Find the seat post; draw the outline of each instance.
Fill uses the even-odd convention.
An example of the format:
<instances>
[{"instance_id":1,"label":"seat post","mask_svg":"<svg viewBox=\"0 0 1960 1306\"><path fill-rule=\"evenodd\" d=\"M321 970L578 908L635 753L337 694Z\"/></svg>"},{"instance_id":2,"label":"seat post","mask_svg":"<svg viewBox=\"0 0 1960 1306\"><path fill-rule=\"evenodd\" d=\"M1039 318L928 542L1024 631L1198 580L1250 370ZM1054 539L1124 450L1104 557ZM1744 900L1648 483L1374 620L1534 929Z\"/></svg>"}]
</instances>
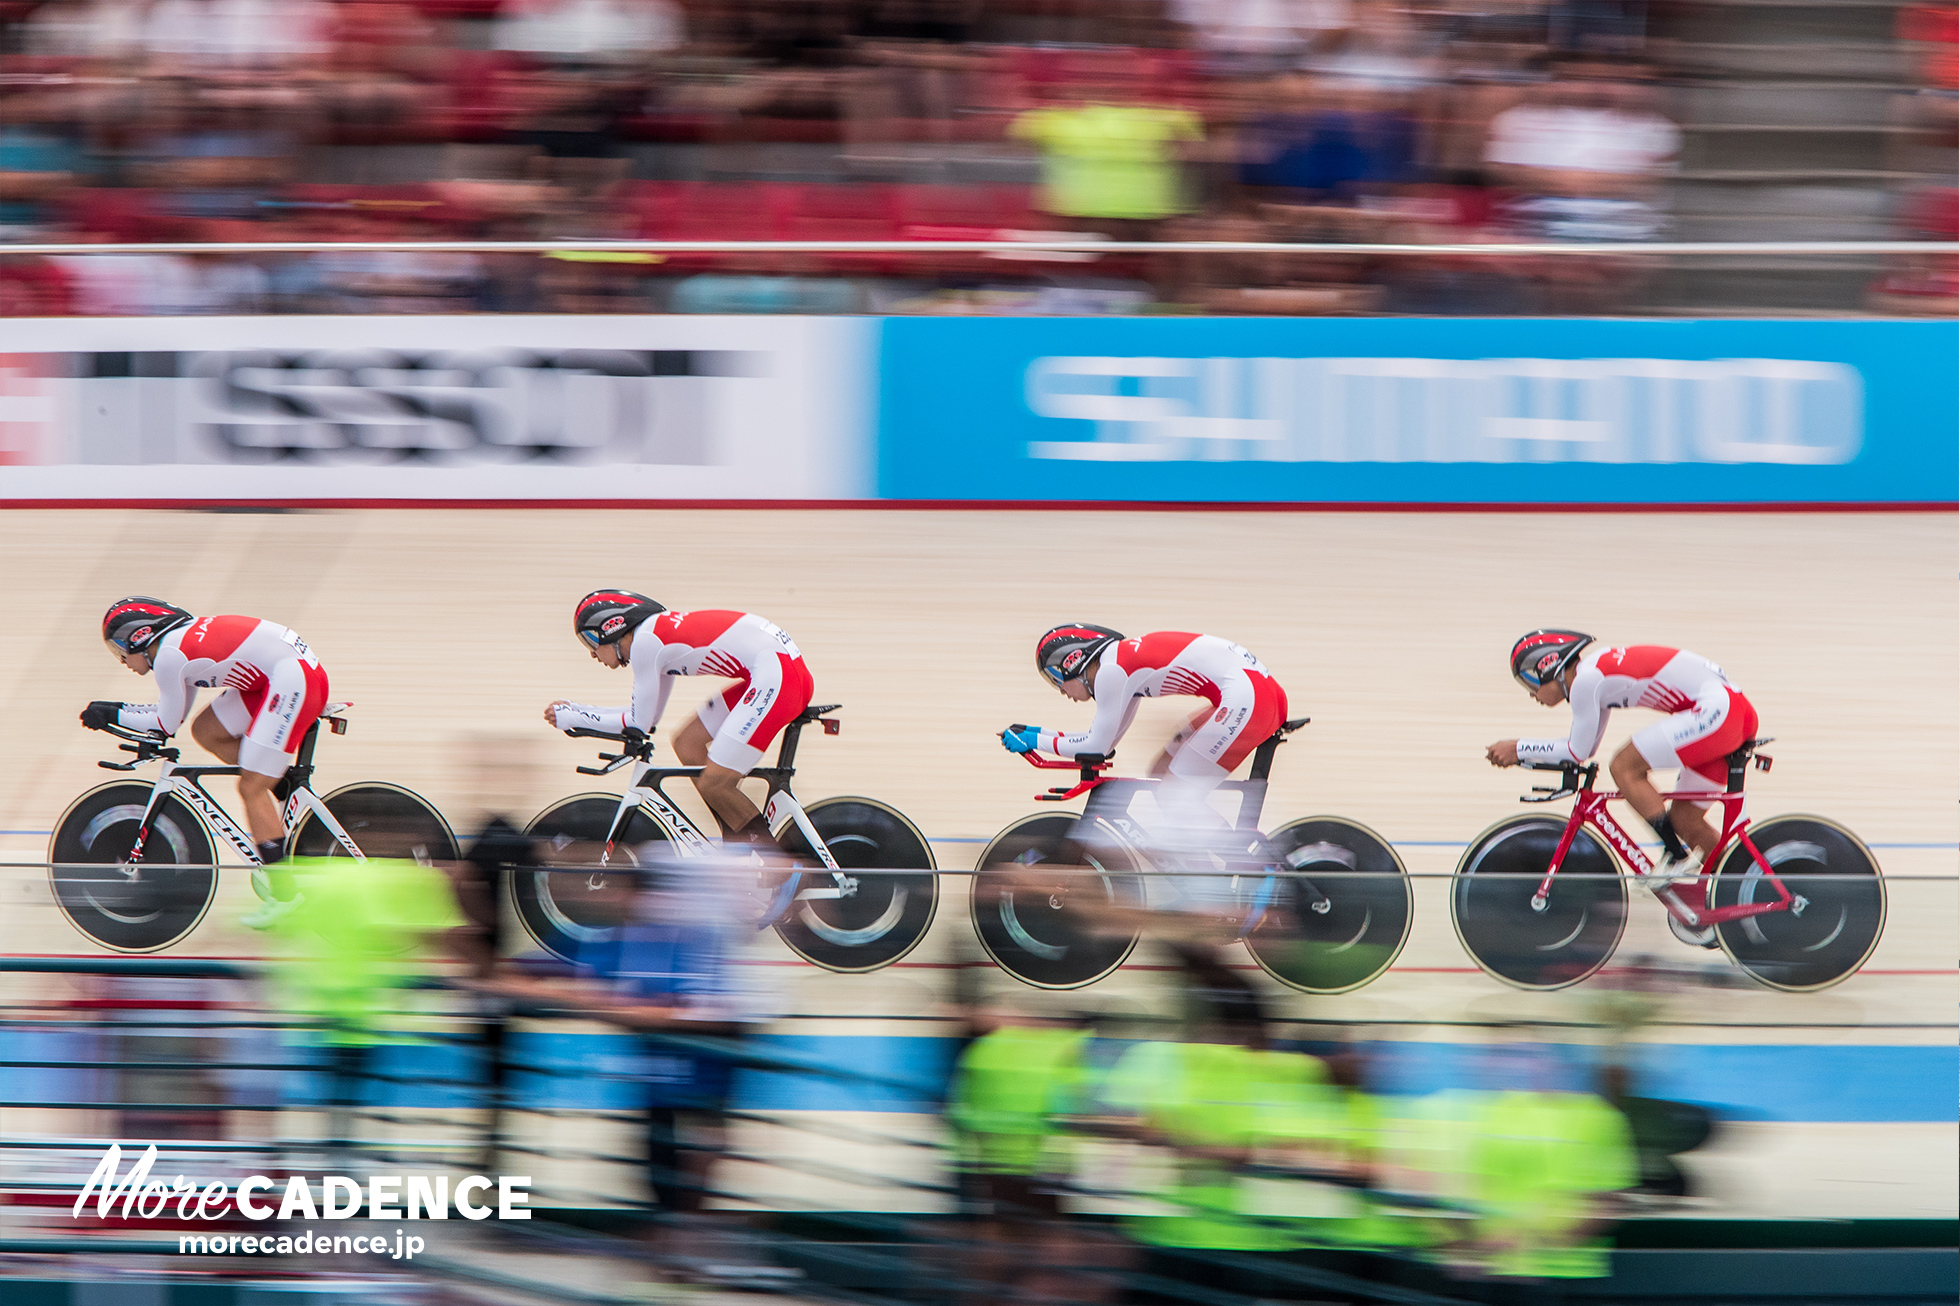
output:
<instances>
[{"instance_id":1,"label":"seat post","mask_svg":"<svg viewBox=\"0 0 1960 1306\"><path fill-rule=\"evenodd\" d=\"M1286 741L1283 734L1276 733L1259 745L1255 751L1252 765L1247 778L1253 781L1264 781L1268 779L1271 767L1277 747Z\"/></svg>"},{"instance_id":2,"label":"seat post","mask_svg":"<svg viewBox=\"0 0 1960 1306\"><path fill-rule=\"evenodd\" d=\"M791 721L783 727L776 765L776 769L786 772L793 770L795 757L801 730L806 722L799 718Z\"/></svg>"},{"instance_id":3,"label":"seat post","mask_svg":"<svg viewBox=\"0 0 1960 1306\"><path fill-rule=\"evenodd\" d=\"M292 781L292 788L310 785L311 774L314 766L313 759L319 731L324 718L316 718L305 733L297 750L294 764L288 769L287 778Z\"/></svg>"}]
</instances>

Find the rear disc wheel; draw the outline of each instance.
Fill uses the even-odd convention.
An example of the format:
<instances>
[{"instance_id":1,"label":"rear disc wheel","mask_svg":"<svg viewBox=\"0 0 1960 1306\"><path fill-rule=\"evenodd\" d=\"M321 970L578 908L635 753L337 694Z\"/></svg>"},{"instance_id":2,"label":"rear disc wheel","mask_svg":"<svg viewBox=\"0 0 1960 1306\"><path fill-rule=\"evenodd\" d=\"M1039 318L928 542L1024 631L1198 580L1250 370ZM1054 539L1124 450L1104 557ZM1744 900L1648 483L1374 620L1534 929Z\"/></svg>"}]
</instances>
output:
<instances>
[{"instance_id":1,"label":"rear disc wheel","mask_svg":"<svg viewBox=\"0 0 1960 1306\"><path fill-rule=\"evenodd\" d=\"M1307 993L1333 994L1354 990L1374 980L1390 967L1407 941L1412 919L1412 897L1406 869L1389 844L1369 828L1340 817L1311 817L1288 823L1265 838L1269 857L1294 874L1271 876L1270 895L1244 940L1257 963L1278 981Z\"/></svg>"},{"instance_id":2,"label":"rear disc wheel","mask_svg":"<svg viewBox=\"0 0 1960 1306\"><path fill-rule=\"evenodd\" d=\"M859 974L888 966L904 957L923 939L936 913L938 886L933 855L922 833L901 812L875 800L853 797L830 797L811 804L804 812L843 874L856 880L856 889L839 898L800 898L792 900L773 922L780 938L796 954L826 970ZM789 823L779 828L778 841L786 853L802 861L818 861L800 829ZM835 882L821 865L796 873L796 891L832 888Z\"/></svg>"},{"instance_id":3,"label":"rear disc wheel","mask_svg":"<svg viewBox=\"0 0 1960 1306\"><path fill-rule=\"evenodd\" d=\"M1775 875L1791 893L1804 899L1800 910L1781 910L1719 923L1715 928L1723 950L1758 982L1782 991L1809 992L1832 986L1858 971L1870 957L1883 931L1888 901L1877 861L1856 834L1821 816L1792 815L1771 818L1751 827L1747 833ZM1724 857L1708 893L1711 907L1720 908L1774 902L1780 897L1740 840Z\"/></svg>"},{"instance_id":4,"label":"rear disc wheel","mask_svg":"<svg viewBox=\"0 0 1960 1306\"><path fill-rule=\"evenodd\" d=\"M426 864L454 860L459 856L455 837L446 819L425 799L402 787L382 782L364 782L342 787L320 800L366 858L397 858ZM296 857L343 857L351 855L325 823L309 809L289 836L288 853Z\"/></svg>"}]
</instances>

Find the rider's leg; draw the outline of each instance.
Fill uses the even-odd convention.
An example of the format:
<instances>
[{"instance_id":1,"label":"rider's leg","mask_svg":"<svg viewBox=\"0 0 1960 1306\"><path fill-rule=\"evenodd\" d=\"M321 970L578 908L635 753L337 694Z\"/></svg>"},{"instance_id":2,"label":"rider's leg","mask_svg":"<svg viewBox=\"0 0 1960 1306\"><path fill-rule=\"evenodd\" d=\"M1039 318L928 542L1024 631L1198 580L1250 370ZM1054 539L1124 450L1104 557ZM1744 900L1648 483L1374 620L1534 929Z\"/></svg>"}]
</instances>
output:
<instances>
[{"instance_id":1,"label":"rider's leg","mask_svg":"<svg viewBox=\"0 0 1960 1306\"><path fill-rule=\"evenodd\" d=\"M702 773L695 781L699 794L714 813L729 838L747 842L770 842L770 837L759 809L738 787L747 772L731 769L708 759Z\"/></svg>"},{"instance_id":2,"label":"rider's leg","mask_svg":"<svg viewBox=\"0 0 1960 1306\"><path fill-rule=\"evenodd\" d=\"M1670 727L1669 744L1679 770L1675 791L1719 793L1728 787L1728 756L1755 734L1759 723L1755 710L1745 697L1729 689L1710 693L1694 712L1677 714L1661 724ZM1689 800L1671 804L1670 821L1688 843L1706 859L1714 854L1720 832L1704 815L1711 804Z\"/></svg>"},{"instance_id":3,"label":"rider's leg","mask_svg":"<svg viewBox=\"0 0 1960 1306\"><path fill-rule=\"evenodd\" d=\"M710 795L709 770L713 769L708 755L713 736L712 729L697 716L688 721L672 740L673 753L683 765L704 767L704 774L693 782L718 825L724 839L740 828L756 815L754 805L737 789L734 796L750 809L744 819L731 825L729 815L742 815L739 807L727 815ZM712 705L721 701L717 698L709 700Z\"/></svg>"},{"instance_id":4,"label":"rider's leg","mask_svg":"<svg viewBox=\"0 0 1960 1306\"><path fill-rule=\"evenodd\" d=\"M690 744L701 749L704 771L695 784L725 829L724 838L765 845L774 845L766 820L739 788L739 782L762 762L764 752L784 728L808 707L814 686L801 657L780 652L773 660L760 658L747 679L706 703L682 734L699 729Z\"/></svg>"},{"instance_id":5,"label":"rider's leg","mask_svg":"<svg viewBox=\"0 0 1960 1306\"><path fill-rule=\"evenodd\" d=\"M283 766L279 775L266 775L247 770L239 776L238 789L248 828L255 843L262 845L270 843L283 843L285 832L278 805L272 793L285 771Z\"/></svg>"},{"instance_id":6,"label":"rider's leg","mask_svg":"<svg viewBox=\"0 0 1960 1306\"><path fill-rule=\"evenodd\" d=\"M1685 861L1689 852L1667 817L1664 802L1648 777L1651 769L1649 761L1631 740L1617 752L1610 762L1610 773L1622 796L1638 815L1651 826L1660 838L1664 848L1664 861Z\"/></svg>"},{"instance_id":7,"label":"rider's leg","mask_svg":"<svg viewBox=\"0 0 1960 1306\"><path fill-rule=\"evenodd\" d=\"M273 898L284 901L294 899L296 890L290 869L277 865L284 855L287 832L275 792L292 764L299 741L314 724L325 705L328 688L325 672L318 664L293 657L269 670L265 685L257 692L253 718L238 745L239 792L252 836L266 864Z\"/></svg>"},{"instance_id":8,"label":"rider's leg","mask_svg":"<svg viewBox=\"0 0 1960 1306\"><path fill-rule=\"evenodd\" d=\"M236 692L229 690L199 712L192 722L192 737L198 745L226 765L237 765L239 741L250 724L250 714L238 703ZM227 716L234 718L229 726L225 720ZM226 712L228 705L236 711Z\"/></svg>"}]
</instances>

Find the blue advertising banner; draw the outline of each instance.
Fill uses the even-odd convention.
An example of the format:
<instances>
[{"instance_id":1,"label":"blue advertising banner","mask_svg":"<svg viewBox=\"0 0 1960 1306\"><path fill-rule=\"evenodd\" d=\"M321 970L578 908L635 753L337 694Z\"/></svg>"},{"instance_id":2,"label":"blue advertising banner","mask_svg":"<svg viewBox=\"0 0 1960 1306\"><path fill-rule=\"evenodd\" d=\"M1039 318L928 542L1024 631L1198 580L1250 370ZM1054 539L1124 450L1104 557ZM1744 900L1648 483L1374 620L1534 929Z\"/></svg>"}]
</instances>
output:
<instances>
[{"instance_id":1,"label":"blue advertising banner","mask_svg":"<svg viewBox=\"0 0 1960 1306\"><path fill-rule=\"evenodd\" d=\"M1491 504L1953 504L1960 484L1960 333L1953 322L1381 319L1016 319L890 318L880 324L877 495L918 500Z\"/></svg>"}]
</instances>

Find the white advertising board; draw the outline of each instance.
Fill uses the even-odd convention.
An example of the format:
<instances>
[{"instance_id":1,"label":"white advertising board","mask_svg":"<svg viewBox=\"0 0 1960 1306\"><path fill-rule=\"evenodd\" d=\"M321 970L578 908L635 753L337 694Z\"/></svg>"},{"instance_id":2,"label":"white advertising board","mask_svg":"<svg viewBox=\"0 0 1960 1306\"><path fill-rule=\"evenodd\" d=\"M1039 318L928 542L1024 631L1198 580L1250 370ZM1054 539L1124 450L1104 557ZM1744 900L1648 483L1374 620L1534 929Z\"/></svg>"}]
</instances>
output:
<instances>
[{"instance_id":1,"label":"white advertising board","mask_svg":"<svg viewBox=\"0 0 1960 1306\"><path fill-rule=\"evenodd\" d=\"M392 316L348 317L15 320L0 322L0 501L378 501L401 500L738 501L850 499L872 493L869 414L876 326L861 319L747 317Z\"/></svg>"}]
</instances>

